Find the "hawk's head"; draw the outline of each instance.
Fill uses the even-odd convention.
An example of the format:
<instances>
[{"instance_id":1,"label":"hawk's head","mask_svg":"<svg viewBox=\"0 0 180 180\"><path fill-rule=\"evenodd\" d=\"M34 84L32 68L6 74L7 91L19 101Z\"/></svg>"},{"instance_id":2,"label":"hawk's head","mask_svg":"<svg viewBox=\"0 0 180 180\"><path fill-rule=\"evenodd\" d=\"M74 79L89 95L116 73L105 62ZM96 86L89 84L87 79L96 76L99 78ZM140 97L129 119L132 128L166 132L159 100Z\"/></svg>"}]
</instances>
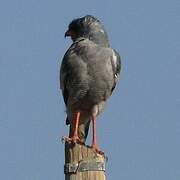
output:
<instances>
[{"instance_id":1,"label":"hawk's head","mask_svg":"<svg viewBox=\"0 0 180 180\"><path fill-rule=\"evenodd\" d=\"M108 47L109 45L107 32L106 32L104 27L100 21L96 18L90 15L87 15L81 18L75 19L69 24L69 25L68 29L65 34L65 38L66 36L70 36L73 41L74 41L78 38L83 37L83 38L87 38L95 43L105 47Z\"/></svg>"}]
</instances>

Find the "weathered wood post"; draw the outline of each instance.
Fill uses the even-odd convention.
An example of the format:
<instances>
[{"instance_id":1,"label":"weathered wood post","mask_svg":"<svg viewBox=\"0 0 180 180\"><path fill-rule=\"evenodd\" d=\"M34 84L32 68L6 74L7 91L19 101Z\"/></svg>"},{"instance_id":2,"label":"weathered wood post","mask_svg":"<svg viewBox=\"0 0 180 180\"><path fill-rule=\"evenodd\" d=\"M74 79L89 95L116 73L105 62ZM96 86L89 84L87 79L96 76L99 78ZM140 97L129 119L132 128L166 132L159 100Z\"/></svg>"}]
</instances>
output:
<instances>
[{"instance_id":1,"label":"weathered wood post","mask_svg":"<svg viewBox=\"0 0 180 180\"><path fill-rule=\"evenodd\" d=\"M105 156L98 153L93 149L90 147L83 145L75 143L71 143L65 142L65 164L64 166L65 180L106 180L105 173Z\"/></svg>"}]
</instances>

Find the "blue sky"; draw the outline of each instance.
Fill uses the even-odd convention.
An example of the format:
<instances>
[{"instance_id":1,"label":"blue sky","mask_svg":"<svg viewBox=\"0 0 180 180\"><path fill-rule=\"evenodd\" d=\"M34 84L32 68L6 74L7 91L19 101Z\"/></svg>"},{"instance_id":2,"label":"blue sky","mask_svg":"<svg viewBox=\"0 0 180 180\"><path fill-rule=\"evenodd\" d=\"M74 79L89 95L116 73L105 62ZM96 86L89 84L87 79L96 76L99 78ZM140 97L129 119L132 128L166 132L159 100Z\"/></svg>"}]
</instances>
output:
<instances>
[{"instance_id":1,"label":"blue sky","mask_svg":"<svg viewBox=\"0 0 180 180\"><path fill-rule=\"evenodd\" d=\"M122 60L122 66L121 79L116 90L110 99L103 114L98 119L98 139L101 149L106 152L109 159L107 166L107 179L140 180L179 180L180 174L180 48L180 2L176 0L157 0L147 1L139 0L135 1L131 0L121 1L117 0L107 1L63 1L31 0L27 1L19 0L0 0L0 87L1 91L0 98L0 179L9 180L63 180L64 148L60 141L61 136L66 135L68 131L65 125L65 109L59 87L59 68L63 55L71 43L70 39L64 39L64 34L71 19L90 14L96 16L103 22L108 32L112 47L121 53ZM92 143L89 137L88 144Z\"/></svg>"}]
</instances>

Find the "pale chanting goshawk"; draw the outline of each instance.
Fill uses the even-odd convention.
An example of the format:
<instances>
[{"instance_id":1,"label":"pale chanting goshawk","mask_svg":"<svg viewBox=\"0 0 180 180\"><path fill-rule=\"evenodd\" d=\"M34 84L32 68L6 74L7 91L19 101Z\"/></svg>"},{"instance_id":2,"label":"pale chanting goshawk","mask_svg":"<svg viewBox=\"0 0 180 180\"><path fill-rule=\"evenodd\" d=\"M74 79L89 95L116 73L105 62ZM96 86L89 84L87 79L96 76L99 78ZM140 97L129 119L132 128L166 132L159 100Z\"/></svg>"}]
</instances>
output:
<instances>
[{"instance_id":1,"label":"pale chanting goshawk","mask_svg":"<svg viewBox=\"0 0 180 180\"><path fill-rule=\"evenodd\" d=\"M65 137L65 141L72 142L85 143L87 136L89 128L90 122L92 119L92 129L93 131L92 146L95 150L99 151L96 138L96 118L102 111L105 104L107 100L111 95L118 81L121 67L121 62L119 54L115 50L110 47L107 33L104 27L100 21L96 18L90 15L87 15L83 17L73 20L69 25L68 29L65 34L65 37L70 36L73 42L72 44L65 54L61 64L60 75L60 88L61 88L66 108L67 115L66 124L70 124L70 128L69 137Z\"/></svg>"}]
</instances>

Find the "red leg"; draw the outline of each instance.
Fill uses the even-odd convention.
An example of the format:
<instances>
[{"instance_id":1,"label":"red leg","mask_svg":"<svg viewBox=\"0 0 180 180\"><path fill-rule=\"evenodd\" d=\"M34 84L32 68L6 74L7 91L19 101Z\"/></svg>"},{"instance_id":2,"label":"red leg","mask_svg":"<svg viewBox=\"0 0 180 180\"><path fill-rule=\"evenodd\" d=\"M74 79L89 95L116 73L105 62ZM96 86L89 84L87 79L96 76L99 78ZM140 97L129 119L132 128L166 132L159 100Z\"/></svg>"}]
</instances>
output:
<instances>
[{"instance_id":1,"label":"red leg","mask_svg":"<svg viewBox=\"0 0 180 180\"><path fill-rule=\"evenodd\" d=\"M97 144L97 140L96 127L96 115L92 115L92 125L93 135L92 144L92 148L94 148L94 149L99 151L99 148Z\"/></svg>"},{"instance_id":2,"label":"red leg","mask_svg":"<svg viewBox=\"0 0 180 180\"><path fill-rule=\"evenodd\" d=\"M73 121L73 128L72 126L73 130L73 134L71 138L79 139L78 134L78 129L80 116L80 112L77 112L76 119L75 120L75 124Z\"/></svg>"},{"instance_id":3,"label":"red leg","mask_svg":"<svg viewBox=\"0 0 180 180\"><path fill-rule=\"evenodd\" d=\"M78 142L76 141L81 142L80 138L78 136L78 129L80 117L80 112L77 112L76 118L72 123L72 136L70 137L66 137L62 138L66 141L71 142Z\"/></svg>"},{"instance_id":4,"label":"red leg","mask_svg":"<svg viewBox=\"0 0 180 180\"><path fill-rule=\"evenodd\" d=\"M100 150L98 145L97 142L97 136L96 131L97 133L96 128L96 116L94 113L92 116L92 124L93 128L92 126L93 132L92 146L91 147L96 150L96 152L102 155L104 155L104 152Z\"/></svg>"}]
</instances>

